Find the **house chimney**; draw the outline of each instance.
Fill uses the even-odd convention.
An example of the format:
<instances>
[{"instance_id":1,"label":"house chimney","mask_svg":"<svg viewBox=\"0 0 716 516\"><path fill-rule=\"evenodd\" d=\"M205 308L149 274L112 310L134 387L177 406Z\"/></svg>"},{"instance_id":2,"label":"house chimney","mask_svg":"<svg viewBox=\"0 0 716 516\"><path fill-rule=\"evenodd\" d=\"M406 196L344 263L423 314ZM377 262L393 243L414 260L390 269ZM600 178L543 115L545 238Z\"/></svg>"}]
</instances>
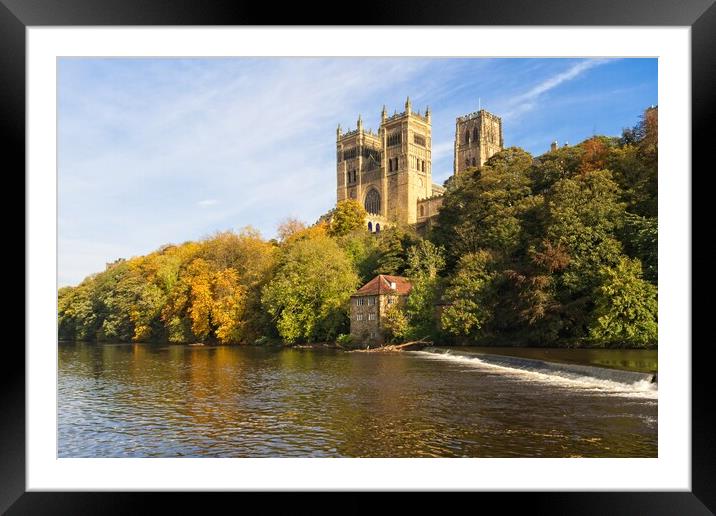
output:
<instances>
[{"instance_id":1,"label":"house chimney","mask_svg":"<svg viewBox=\"0 0 716 516\"><path fill-rule=\"evenodd\" d=\"M392 282L391 280L390 284L390 288L394 290L398 289L397 288L396 282Z\"/></svg>"}]
</instances>

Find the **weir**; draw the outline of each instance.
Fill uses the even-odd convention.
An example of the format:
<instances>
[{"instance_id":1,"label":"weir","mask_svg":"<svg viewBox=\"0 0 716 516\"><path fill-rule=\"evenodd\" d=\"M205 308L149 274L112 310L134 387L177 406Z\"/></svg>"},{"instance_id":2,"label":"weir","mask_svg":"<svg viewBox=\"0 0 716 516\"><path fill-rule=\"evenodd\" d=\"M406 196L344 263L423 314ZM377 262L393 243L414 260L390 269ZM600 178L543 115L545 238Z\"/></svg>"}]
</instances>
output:
<instances>
[{"instance_id":1,"label":"weir","mask_svg":"<svg viewBox=\"0 0 716 516\"><path fill-rule=\"evenodd\" d=\"M429 346L422 349L423 352L455 356L456 357L475 358L487 364L559 376L572 379L577 379L581 377L587 377L627 384L642 382L657 383L657 374L620 370L594 366L564 363L550 362L534 359L477 352L452 350L447 348L433 347Z\"/></svg>"}]
</instances>

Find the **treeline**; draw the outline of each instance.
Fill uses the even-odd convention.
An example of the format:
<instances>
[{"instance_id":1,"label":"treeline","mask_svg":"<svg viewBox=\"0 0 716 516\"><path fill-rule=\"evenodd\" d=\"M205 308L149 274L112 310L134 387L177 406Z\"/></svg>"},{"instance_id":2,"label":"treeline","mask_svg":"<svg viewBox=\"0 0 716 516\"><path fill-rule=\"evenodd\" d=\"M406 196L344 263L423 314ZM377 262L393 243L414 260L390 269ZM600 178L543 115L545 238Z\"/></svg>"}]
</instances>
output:
<instances>
[{"instance_id":1,"label":"treeline","mask_svg":"<svg viewBox=\"0 0 716 516\"><path fill-rule=\"evenodd\" d=\"M363 228L365 212L356 201L344 201L310 227L292 219L279 226L277 239L266 241L254 230L220 233L198 242L168 245L148 255L115 262L104 271L86 278L79 286L60 288L58 322L60 339L188 343L200 341L230 344L294 343L332 341L349 332L349 295L379 272L410 277L414 287L404 306L393 305L386 322L388 337L395 341L427 337L446 343L560 346L656 346L657 340L657 110L648 110L639 124L618 138L594 137L574 146L564 147L535 158L519 148L509 148L491 158L483 167L450 178L436 226L420 236L411 228L394 227L372 235Z\"/></svg>"}]
</instances>

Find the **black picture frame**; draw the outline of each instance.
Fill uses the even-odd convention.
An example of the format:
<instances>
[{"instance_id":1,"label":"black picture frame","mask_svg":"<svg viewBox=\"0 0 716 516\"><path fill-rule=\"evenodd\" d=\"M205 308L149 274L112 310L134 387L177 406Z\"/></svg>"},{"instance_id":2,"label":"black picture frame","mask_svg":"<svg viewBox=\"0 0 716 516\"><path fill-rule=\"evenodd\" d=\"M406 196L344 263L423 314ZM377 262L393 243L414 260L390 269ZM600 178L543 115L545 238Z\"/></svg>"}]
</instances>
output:
<instances>
[{"instance_id":1,"label":"black picture frame","mask_svg":"<svg viewBox=\"0 0 716 516\"><path fill-rule=\"evenodd\" d=\"M316 10L303 3L274 5L249 3L172 0L0 0L0 122L4 130L4 155L25 170L25 78L26 28L34 26L59 26L276 25L301 23L309 25L420 25L691 26L692 120L692 168L705 168L709 151L708 130L714 121L716 89L716 0L555 0L549 1L505 0L468 3L464 1L439 2L423 0L373 4L373 8L354 13L325 7L326 18L318 20ZM692 490L688 492L590 492L470 493L484 502L499 502L502 511L521 506L536 514L713 514L716 509L716 435L709 417L712 406L708 341L692 347ZM164 511L173 510L169 505L188 510L195 503L206 509L205 503L183 493L93 493L25 492L25 354L21 346L5 347L0 399L0 510L9 514L115 514L147 511L149 502L160 496ZM353 503L344 503L344 512L375 508L370 495L352 493ZM266 494L242 494L242 506L248 503L273 504ZM293 494L287 504L296 507L305 505L305 497ZM310 502L312 511L335 510L328 504ZM424 497L416 492L408 505L423 506ZM705 291L706 285L700 282L692 292ZM701 263L692 258L692 269ZM692 208L692 220L699 220Z\"/></svg>"}]
</instances>

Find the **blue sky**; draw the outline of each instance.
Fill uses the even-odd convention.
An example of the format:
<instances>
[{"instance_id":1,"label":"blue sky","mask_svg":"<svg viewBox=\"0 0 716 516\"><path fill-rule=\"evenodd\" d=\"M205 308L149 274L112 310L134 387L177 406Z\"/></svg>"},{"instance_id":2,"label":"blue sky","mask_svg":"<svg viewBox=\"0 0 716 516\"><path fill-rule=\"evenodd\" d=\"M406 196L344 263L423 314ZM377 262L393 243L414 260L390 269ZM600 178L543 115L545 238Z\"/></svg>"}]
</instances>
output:
<instances>
[{"instance_id":1,"label":"blue sky","mask_svg":"<svg viewBox=\"0 0 716 516\"><path fill-rule=\"evenodd\" d=\"M547 150L551 141L577 143L594 134L619 135L624 127L634 126L645 107L658 103L656 59L613 59L283 58L137 59L64 58L58 62L58 100L59 286L79 283L86 275L103 270L106 262L148 253L165 244L202 238L215 232L252 225L270 239L279 223L290 216L312 223L335 203L335 126L352 129L360 113L366 127L377 129L383 103L390 113L402 110L408 94L416 111L431 107L433 124L433 181L441 183L451 175L455 118L482 107L502 117L505 145L522 147L537 156Z\"/></svg>"}]
</instances>

